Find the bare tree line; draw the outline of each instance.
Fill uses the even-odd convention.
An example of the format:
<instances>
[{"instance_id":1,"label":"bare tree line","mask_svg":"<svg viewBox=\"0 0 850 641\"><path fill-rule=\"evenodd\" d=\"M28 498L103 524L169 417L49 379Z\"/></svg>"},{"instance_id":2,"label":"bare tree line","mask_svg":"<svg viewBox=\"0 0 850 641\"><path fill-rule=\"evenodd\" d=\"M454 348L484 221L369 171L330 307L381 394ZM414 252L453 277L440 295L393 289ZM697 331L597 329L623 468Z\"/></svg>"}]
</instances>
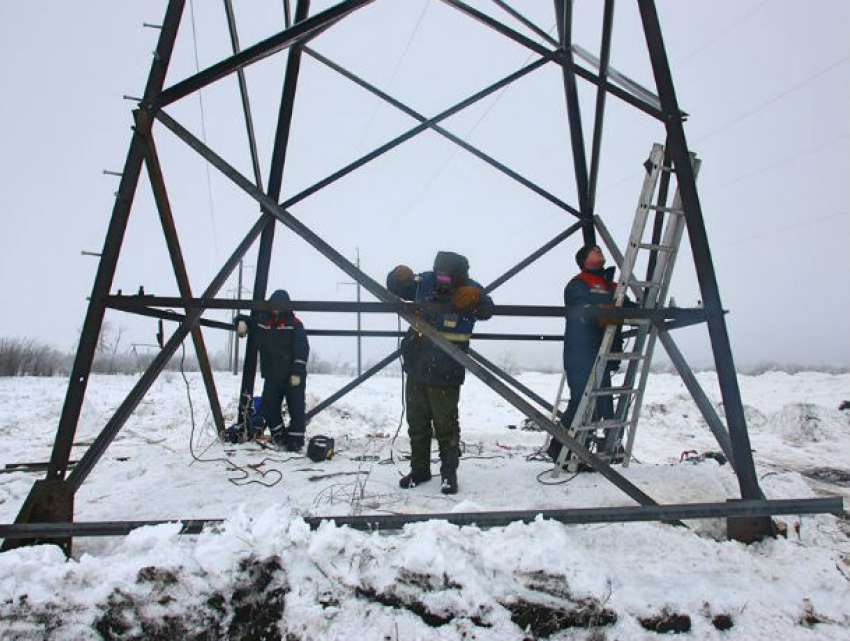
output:
<instances>
[{"instance_id":1,"label":"bare tree line","mask_svg":"<svg viewBox=\"0 0 850 641\"><path fill-rule=\"evenodd\" d=\"M69 375L75 354L62 352L54 347L31 338L0 337L0 377ZM156 355L156 346L122 346L123 329L104 323L92 367L92 374L136 374L145 371ZM758 375L768 372L785 372L791 374L804 371L818 371L835 374L850 372L846 366L812 366L766 361L739 368L739 374ZM338 356L334 359L323 358L318 352L313 352L308 365L308 372L320 374L356 375L356 367ZM194 354L178 352L165 367L169 371L198 371L200 367ZM520 360L509 347L494 359L502 369L513 375L519 374L529 369L519 364ZM226 371L231 369L227 352L223 350L210 356L213 371ZM660 359L651 366L654 373L674 373L675 369L670 362ZM393 363L380 374L392 376L400 374L400 367ZM533 371L556 373L561 371L558 366L548 367L538 365ZM711 371L712 367L694 367L695 371ZM369 361L365 364L364 370L372 366L373 362Z\"/></svg>"},{"instance_id":2,"label":"bare tree line","mask_svg":"<svg viewBox=\"0 0 850 641\"><path fill-rule=\"evenodd\" d=\"M9 338L0 338L0 376L51 376L63 373L67 357L56 349L50 346L31 339Z\"/></svg>"}]
</instances>

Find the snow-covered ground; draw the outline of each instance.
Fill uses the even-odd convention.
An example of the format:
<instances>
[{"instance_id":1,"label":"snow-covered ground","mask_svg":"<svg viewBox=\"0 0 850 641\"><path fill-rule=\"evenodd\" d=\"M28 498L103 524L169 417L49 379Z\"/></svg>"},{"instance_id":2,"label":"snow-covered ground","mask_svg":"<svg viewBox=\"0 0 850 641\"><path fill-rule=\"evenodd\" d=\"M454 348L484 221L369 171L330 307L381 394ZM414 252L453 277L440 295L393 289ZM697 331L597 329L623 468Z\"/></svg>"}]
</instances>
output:
<instances>
[{"instance_id":1,"label":"snow-covered ground","mask_svg":"<svg viewBox=\"0 0 850 641\"><path fill-rule=\"evenodd\" d=\"M324 434L336 438L337 456L321 463L248 445L222 447L214 438L200 376L189 374L195 426L191 453L192 418L182 375L168 372L159 378L76 496L77 521L227 518L224 526L197 536L177 536L177 525L144 528L122 538L77 538L72 560L50 545L0 553L0 639L176 638L399 639L645 639L671 628L687 639L849 639L850 630L850 523L831 515L783 517L789 536L748 546L724 539L724 521L691 521L688 530L655 523L567 526L549 520L485 530L436 522L421 523L392 534L364 533L328 524L312 532L299 516L368 513L404 513L633 505L632 501L598 474L584 473L562 485L544 485L537 480L549 465L526 458L542 445L545 434L522 430L523 416L475 379L469 380L462 390L461 421L465 453L459 472L460 494L450 497L440 494L438 479L411 490L398 489L408 443L401 417L401 378L375 377L311 421L307 435ZM850 395L850 375L772 373L740 379L761 486L769 499L850 495L850 411L837 409ZM684 451L715 452L719 449L678 377L658 374L650 378L632 464L623 474L656 500L663 503L721 501L738 496L736 477L715 459L681 460ZM48 461L66 379L0 379L0 464ZM134 383L133 377L92 377L71 459L77 460ZM0 522L12 523L37 473L0 473ZM348 382L342 377L310 375L307 405L314 404ZM554 396L558 375L527 373L519 380L548 399ZM236 376L217 374L218 392L231 413L239 382ZM720 402L713 373L698 375L712 401Z\"/></svg>"}]
</instances>

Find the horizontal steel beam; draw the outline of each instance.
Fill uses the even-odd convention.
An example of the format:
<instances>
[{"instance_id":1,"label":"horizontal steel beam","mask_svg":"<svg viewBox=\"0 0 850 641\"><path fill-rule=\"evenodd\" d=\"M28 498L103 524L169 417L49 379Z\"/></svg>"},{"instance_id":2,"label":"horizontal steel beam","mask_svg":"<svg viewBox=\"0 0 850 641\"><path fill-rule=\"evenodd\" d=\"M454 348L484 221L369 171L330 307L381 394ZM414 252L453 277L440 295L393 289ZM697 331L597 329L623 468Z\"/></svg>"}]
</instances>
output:
<instances>
[{"instance_id":1,"label":"horizontal steel beam","mask_svg":"<svg viewBox=\"0 0 850 641\"><path fill-rule=\"evenodd\" d=\"M406 333L393 330L360 330L332 330L310 329L306 330L308 335L318 336L353 337L359 336L371 338L402 338ZM471 337L474 340L519 341L555 342L563 341L563 334L519 334L497 333L473 333Z\"/></svg>"},{"instance_id":2,"label":"horizontal steel beam","mask_svg":"<svg viewBox=\"0 0 850 641\"><path fill-rule=\"evenodd\" d=\"M141 308L159 307L193 309L238 309L264 311L352 312L373 313L414 313L450 311L450 304L425 304L405 302L294 301L287 302L255 301L248 299L163 297L144 295L110 295L104 299L108 307L129 311ZM601 317L621 319L649 319L654 321L683 319L690 320L704 320L706 312L701 308L661 308L657 309L625 308L570 307L556 306L491 305L486 308L494 316L540 317Z\"/></svg>"},{"instance_id":3,"label":"horizontal steel beam","mask_svg":"<svg viewBox=\"0 0 850 641\"><path fill-rule=\"evenodd\" d=\"M665 522L694 519L756 517L789 514L840 514L844 512L843 499L839 497L826 498L769 500L764 501L744 500L721 503L705 503L587 508L419 514L384 514L349 516L308 516L303 519L314 531L327 521L357 530L374 531L387 531L398 530L411 523L441 520L458 526L499 527L518 522L529 523L541 518L574 525L603 523L660 521ZM173 523L181 524L180 534L199 534L206 525L223 524L223 519L180 519L176 520L56 523L0 524L0 538L13 539L41 537L46 538L74 536L116 536L125 535L138 528Z\"/></svg>"},{"instance_id":4,"label":"horizontal steel beam","mask_svg":"<svg viewBox=\"0 0 850 641\"><path fill-rule=\"evenodd\" d=\"M660 331L670 331L692 326L706 321L705 317L696 317L688 319L680 319L673 321L661 322L657 324ZM622 331L622 338L625 339L631 338L637 335L638 331L636 328ZM725 309L723 313L729 313Z\"/></svg>"},{"instance_id":5,"label":"horizontal steel beam","mask_svg":"<svg viewBox=\"0 0 850 641\"><path fill-rule=\"evenodd\" d=\"M405 335L405 331L391 330L359 330L341 329L307 329L306 333L310 336L341 337L400 338ZM474 333L471 338L480 340L529 341L563 341L563 334L523 334L501 333ZM182 323L186 315L170 311L156 309L135 307L124 309L117 305L116 309L130 313ZM234 325L228 322L211 320L201 318L198 322L200 326L229 331L234 331Z\"/></svg>"}]
</instances>

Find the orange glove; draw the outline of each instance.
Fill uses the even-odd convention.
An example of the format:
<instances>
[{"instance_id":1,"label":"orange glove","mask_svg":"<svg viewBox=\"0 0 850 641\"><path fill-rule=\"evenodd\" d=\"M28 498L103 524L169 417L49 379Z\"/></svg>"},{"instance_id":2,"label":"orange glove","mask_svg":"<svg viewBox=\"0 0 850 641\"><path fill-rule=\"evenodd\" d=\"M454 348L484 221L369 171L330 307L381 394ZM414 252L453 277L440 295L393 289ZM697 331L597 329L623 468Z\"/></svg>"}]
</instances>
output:
<instances>
[{"instance_id":1,"label":"orange glove","mask_svg":"<svg viewBox=\"0 0 850 641\"><path fill-rule=\"evenodd\" d=\"M608 325L623 325L625 319L621 318L615 317L598 316L596 319L597 324L601 327ZM600 309L615 309L615 306L612 304L601 304L597 306Z\"/></svg>"},{"instance_id":2,"label":"orange glove","mask_svg":"<svg viewBox=\"0 0 850 641\"><path fill-rule=\"evenodd\" d=\"M480 292L478 288L474 286L468 285L457 288L452 297L451 302L452 308L458 311L472 311L478 303L480 299Z\"/></svg>"},{"instance_id":3,"label":"orange glove","mask_svg":"<svg viewBox=\"0 0 850 641\"><path fill-rule=\"evenodd\" d=\"M392 274L396 282L399 287L405 287L412 283L414 279L414 274L411 268L405 265L399 265L393 270Z\"/></svg>"}]
</instances>

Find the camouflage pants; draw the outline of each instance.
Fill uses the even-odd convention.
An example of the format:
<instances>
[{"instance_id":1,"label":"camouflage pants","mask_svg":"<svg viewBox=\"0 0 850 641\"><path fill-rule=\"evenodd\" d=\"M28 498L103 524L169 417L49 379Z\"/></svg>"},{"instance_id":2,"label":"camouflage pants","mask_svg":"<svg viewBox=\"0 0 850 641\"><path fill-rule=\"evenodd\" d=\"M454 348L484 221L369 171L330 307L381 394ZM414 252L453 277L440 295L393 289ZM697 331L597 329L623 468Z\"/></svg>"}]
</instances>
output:
<instances>
[{"instance_id":1,"label":"camouflage pants","mask_svg":"<svg viewBox=\"0 0 850 641\"><path fill-rule=\"evenodd\" d=\"M457 468L457 457L459 452L460 430L458 415L460 386L433 386L415 382L408 377L406 387L408 432L411 444L411 469L429 469L432 435L438 441L441 459L453 469Z\"/></svg>"}]
</instances>

